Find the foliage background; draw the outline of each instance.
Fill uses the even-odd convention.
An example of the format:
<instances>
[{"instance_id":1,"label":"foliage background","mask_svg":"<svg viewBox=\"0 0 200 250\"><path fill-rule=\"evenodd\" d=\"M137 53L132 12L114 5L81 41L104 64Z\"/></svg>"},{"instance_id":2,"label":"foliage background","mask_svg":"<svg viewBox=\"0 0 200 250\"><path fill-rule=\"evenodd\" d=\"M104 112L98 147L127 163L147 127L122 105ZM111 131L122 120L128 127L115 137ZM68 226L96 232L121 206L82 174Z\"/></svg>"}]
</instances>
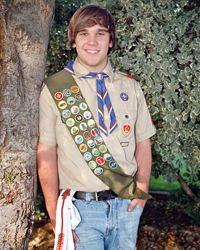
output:
<instances>
[{"instance_id":1,"label":"foliage background","mask_svg":"<svg viewBox=\"0 0 200 250\"><path fill-rule=\"evenodd\" d=\"M200 157L199 141L200 133L199 113L200 109L199 99L200 93L199 87L200 77L200 1L192 1L184 0L180 1L170 0L112 0L91 2L87 1L80 2L76 0L72 1L56 0L56 5L55 20L51 33L47 61L47 66L46 75L49 75L61 69L67 62L75 57L75 51L72 50L67 39L67 28L69 20L76 9L85 4L90 3L96 3L106 7L116 19L117 41L115 51L110 54L110 59L115 67L120 70L128 73L135 77L141 84L154 122L157 129L157 133L153 138L153 170L152 174L157 177L161 174L169 183L183 178L187 185L195 195L195 204L199 204L199 200L198 196L200 173L199 167Z\"/></svg>"}]
</instances>

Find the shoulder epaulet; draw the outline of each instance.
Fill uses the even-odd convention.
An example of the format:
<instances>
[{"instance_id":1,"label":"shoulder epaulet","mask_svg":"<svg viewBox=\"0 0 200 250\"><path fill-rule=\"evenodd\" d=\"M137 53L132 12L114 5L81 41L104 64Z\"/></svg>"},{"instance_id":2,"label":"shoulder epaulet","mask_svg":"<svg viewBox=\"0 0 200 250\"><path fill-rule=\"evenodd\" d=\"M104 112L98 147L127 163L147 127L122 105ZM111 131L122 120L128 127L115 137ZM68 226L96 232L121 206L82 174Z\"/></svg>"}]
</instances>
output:
<instances>
[{"instance_id":1,"label":"shoulder epaulet","mask_svg":"<svg viewBox=\"0 0 200 250\"><path fill-rule=\"evenodd\" d=\"M127 77L133 79L135 79L133 76L126 74Z\"/></svg>"},{"instance_id":2,"label":"shoulder epaulet","mask_svg":"<svg viewBox=\"0 0 200 250\"><path fill-rule=\"evenodd\" d=\"M128 74L123 72L118 71L116 71L122 75L132 79L135 79L133 76L129 75Z\"/></svg>"}]
</instances>

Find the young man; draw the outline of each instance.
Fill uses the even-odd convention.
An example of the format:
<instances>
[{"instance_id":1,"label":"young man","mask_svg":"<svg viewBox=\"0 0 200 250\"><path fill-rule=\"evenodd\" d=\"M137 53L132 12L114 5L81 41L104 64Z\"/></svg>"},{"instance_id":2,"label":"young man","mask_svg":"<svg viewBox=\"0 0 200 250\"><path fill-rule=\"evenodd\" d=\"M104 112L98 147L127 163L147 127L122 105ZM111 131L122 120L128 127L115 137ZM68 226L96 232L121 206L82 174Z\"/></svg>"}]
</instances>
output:
<instances>
[{"instance_id":1,"label":"young man","mask_svg":"<svg viewBox=\"0 0 200 250\"><path fill-rule=\"evenodd\" d=\"M75 191L73 202L80 215L81 221L73 232L73 237L76 242L76 249L100 249L115 249L134 250L136 243L136 237L140 216L146 203L151 169L151 148L149 138L155 134L155 128L152 123L143 94L139 85L133 78L113 69L108 59L108 54L115 45L115 27L113 19L109 12L100 6L92 5L87 5L76 11L69 24L68 37L72 46L77 52L77 57L75 61L68 64L63 71L56 74L44 81L46 85L42 90L40 100L40 138L38 146L38 172L45 199L47 209L54 229L56 224L56 208L59 194L59 190L71 190ZM136 185L132 179L136 178Z\"/></svg>"}]
</instances>

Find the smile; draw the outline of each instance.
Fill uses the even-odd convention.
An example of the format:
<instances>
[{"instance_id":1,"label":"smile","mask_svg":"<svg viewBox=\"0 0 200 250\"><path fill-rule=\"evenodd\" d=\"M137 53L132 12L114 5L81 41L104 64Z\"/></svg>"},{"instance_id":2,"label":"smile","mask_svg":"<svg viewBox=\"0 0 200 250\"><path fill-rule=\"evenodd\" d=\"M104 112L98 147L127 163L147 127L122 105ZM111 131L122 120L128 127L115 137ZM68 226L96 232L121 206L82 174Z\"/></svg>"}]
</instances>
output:
<instances>
[{"instance_id":1,"label":"smile","mask_svg":"<svg viewBox=\"0 0 200 250\"><path fill-rule=\"evenodd\" d=\"M99 52L96 50L86 50L87 53L94 54Z\"/></svg>"}]
</instances>

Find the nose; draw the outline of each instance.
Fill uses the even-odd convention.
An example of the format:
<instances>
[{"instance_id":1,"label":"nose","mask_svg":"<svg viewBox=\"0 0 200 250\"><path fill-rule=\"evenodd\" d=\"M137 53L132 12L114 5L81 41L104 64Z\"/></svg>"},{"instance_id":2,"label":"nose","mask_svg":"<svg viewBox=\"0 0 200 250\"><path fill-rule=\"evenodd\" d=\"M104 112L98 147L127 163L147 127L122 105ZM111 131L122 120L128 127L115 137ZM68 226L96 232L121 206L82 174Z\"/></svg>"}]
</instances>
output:
<instances>
[{"instance_id":1,"label":"nose","mask_svg":"<svg viewBox=\"0 0 200 250\"><path fill-rule=\"evenodd\" d=\"M97 44L97 40L95 35L92 34L88 36L88 44L92 45L96 45Z\"/></svg>"}]
</instances>

